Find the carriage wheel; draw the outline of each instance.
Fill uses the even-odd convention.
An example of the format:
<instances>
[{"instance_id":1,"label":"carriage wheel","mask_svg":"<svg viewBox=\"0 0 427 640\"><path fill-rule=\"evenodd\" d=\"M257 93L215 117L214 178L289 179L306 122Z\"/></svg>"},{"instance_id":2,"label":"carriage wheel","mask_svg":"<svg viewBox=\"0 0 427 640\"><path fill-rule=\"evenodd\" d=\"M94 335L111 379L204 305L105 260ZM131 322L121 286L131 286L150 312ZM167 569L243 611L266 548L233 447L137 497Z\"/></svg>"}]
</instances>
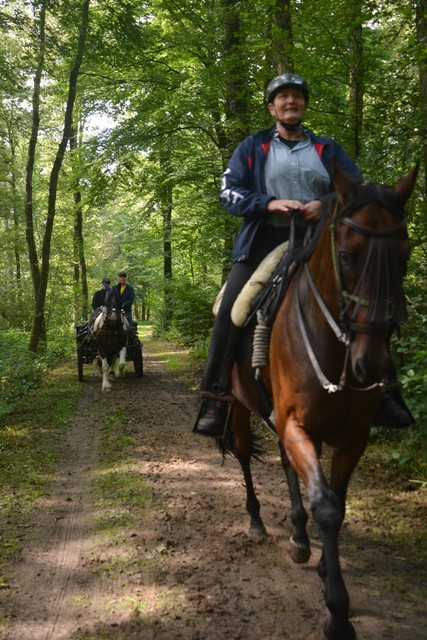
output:
<instances>
[{"instance_id":1,"label":"carriage wheel","mask_svg":"<svg viewBox=\"0 0 427 640\"><path fill-rule=\"evenodd\" d=\"M134 365L135 373L137 377L142 378L143 376L143 366L142 347L137 347L134 351Z\"/></svg>"},{"instance_id":2,"label":"carriage wheel","mask_svg":"<svg viewBox=\"0 0 427 640\"><path fill-rule=\"evenodd\" d=\"M82 354L81 349L79 346L77 349L77 355L78 373L78 377L79 381L83 381L83 358Z\"/></svg>"}]
</instances>

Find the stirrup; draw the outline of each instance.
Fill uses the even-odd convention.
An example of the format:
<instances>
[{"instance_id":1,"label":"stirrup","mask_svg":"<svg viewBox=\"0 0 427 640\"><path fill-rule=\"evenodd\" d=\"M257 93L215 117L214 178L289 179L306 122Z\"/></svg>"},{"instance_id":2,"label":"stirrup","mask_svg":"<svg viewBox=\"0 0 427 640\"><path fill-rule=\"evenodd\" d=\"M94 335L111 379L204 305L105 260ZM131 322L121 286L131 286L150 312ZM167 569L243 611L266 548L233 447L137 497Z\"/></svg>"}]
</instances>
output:
<instances>
[{"instance_id":1,"label":"stirrup","mask_svg":"<svg viewBox=\"0 0 427 640\"><path fill-rule=\"evenodd\" d=\"M208 437L214 437L220 440L224 440L230 427L235 401L234 395L220 395L207 391L201 391L200 395L202 399L196 419L191 432L200 435L204 435ZM200 419L206 408L207 401L222 402L230 405L224 425L223 433L216 435L200 432L197 427Z\"/></svg>"},{"instance_id":2,"label":"stirrup","mask_svg":"<svg viewBox=\"0 0 427 640\"><path fill-rule=\"evenodd\" d=\"M229 395L225 394L217 394L213 392L203 390L203 391L200 392L200 396L204 399L213 400L211 401L219 402L230 403L234 404L235 400L234 396L230 394Z\"/></svg>"}]
</instances>

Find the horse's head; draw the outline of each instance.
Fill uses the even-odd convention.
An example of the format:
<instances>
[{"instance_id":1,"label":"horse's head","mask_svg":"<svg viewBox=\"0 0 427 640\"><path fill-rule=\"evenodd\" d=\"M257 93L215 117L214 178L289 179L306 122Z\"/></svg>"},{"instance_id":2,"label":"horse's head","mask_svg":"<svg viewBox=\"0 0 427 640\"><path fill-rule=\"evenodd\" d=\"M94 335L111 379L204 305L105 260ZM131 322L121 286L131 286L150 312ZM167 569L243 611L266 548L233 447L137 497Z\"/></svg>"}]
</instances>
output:
<instances>
[{"instance_id":1,"label":"horse's head","mask_svg":"<svg viewBox=\"0 0 427 640\"><path fill-rule=\"evenodd\" d=\"M107 310L107 323L116 325L121 324L121 315L122 299L120 293L116 291L112 290L106 296L105 306Z\"/></svg>"},{"instance_id":2,"label":"horse's head","mask_svg":"<svg viewBox=\"0 0 427 640\"><path fill-rule=\"evenodd\" d=\"M351 183L343 173L337 169L335 175L335 183L337 191L337 206L331 226L332 254L335 274L341 295L341 308L340 321L343 329L349 334L353 374L359 383L368 384L381 380L388 358L386 339L391 319L399 323L406 319L406 308L402 285L410 252L404 207L414 188L417 175L417 167L391 187L374 183L357 186Z\"/></svg>"}]
</instances>

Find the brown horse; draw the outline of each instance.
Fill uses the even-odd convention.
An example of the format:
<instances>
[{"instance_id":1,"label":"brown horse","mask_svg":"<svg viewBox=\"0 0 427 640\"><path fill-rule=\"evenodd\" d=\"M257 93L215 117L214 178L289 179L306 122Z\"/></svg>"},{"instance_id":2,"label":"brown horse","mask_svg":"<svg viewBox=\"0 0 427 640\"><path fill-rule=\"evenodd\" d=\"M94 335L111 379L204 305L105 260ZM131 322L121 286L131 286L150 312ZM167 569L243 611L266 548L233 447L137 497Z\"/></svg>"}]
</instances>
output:
<instances>
[{"instance_id":1,"label":"brown horse","mask_svg":"<svg viewBox=\"0 0 427 640\"><path fill-rule=\"evenodd\" d=\"M409 254L409 247L404 207L414 188L417 172L416 168L392 187L371 183L356 187L337 169L335 179L336 192L327 204L312 241L301 253L300 265L279 308L272 327L269 352L269 364L261 373L260 382L273 400L274 422L291 498L293 532L290 541L290 556L297 562L306 562L310 556L310 544L306 529L307 516L300 494L299 477L305 486L323 547L318 572L324 583L325 601L330 614L323 630L327 640L352 640L357 636L349 618L349 596L340 570L338 538L344 516L347 487L351 476L367 445L371 422L382 392L382 378L389 357L386 345L388 321L392 316L399 322L405 320L405 305L402 283ZM250 533L257 535L266 534L251 476L250 461L256 451L249 425L251 412L259 415L261 396L253 371L247 360L235 363L232 374L232 393L235 399L228 436L219 446L234 453L241 465L246 484L247 508L251 518ZM319 462L323 442L333 449L329 484Z\"/></svg>"}]
</instances>

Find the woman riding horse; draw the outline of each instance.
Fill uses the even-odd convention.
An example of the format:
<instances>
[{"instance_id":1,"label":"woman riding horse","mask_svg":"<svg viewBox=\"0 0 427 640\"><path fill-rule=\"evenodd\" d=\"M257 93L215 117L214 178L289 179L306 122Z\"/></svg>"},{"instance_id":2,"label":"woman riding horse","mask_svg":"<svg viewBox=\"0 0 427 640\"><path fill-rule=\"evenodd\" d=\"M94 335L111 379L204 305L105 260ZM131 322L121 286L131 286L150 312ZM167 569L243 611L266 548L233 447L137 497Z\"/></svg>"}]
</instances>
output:
<instances>
[{"instance_id":1,"label":"woman riding horse","mask_svg":"<svg viewBox=\"0 0 427 640\"><path fill-rule=\"evenodd\" d=\"M252 479L251 459L257 452L250 426L251 412L274 424L290 494L292 531L288 552L296 563L307 562L310 556L310 543L306 528L308 516L301 497L299 479L303 482L322 547L322 554L316 570L323 581L325 603L330 614L323 627L325 640L356 640L356 632L349 618L349 595L340 569L339 536L345 513L347 487L352 474L368 443L372 419L382 392L384 371L389 359L387 344L388 325L391 312L398 322L406 320L405 298L402 286L410 251L404 207L414 188L417 172L416 168L393 187L372 183L356 186L337 168L335 177L336 193L328 198L313 237L295 256L296 270L278 306L272 327L268 360L255 377L251 360L241 352L232 369L233 406L229 429L220 443L224 453L232 452L241 464L246 488L246 505L250 518L250 534L260 536L266 533ZM266 418L260 407L261 388L273 400L274 414ZM320 459L324 444L331 449L329 474L325 471Z\"/></svg>"},{"instance_id":2,"label":"woman riding horse","mask_svg":"<svg viewBox=\"0 0 427 640\"><path fill-rule=\"evenodd\" d=\"M268 84L266 98L268 110L275 121L274 127L249 136L236 149L223 176L220 196L223 206L233 215L243 217L243 224L236 240L233 253L233 263L213 329L207 363L201 385L201 405L193 430L197 434L218 437L224 436L227 418L227 403L230 399L230 374L241 332L231 321L231 310L237 296L263 258L273 249L289 239L291 213L298 213L294 240L297 244L302 242L308 223L318 222L323 198L333 191L333 166L337 164L355 185L362 182L361 172L337 142L330 138L320 137L301 124L309 101L309 89L306 82L297 75L286 73L276 77ZM396 389L393 394L385 395L381 404L382 420L392 422L394 426L406 426L413 423L413 418ZM395 379L395 373L390 360L388 377Z\"/></svg>"}]
</instances>

